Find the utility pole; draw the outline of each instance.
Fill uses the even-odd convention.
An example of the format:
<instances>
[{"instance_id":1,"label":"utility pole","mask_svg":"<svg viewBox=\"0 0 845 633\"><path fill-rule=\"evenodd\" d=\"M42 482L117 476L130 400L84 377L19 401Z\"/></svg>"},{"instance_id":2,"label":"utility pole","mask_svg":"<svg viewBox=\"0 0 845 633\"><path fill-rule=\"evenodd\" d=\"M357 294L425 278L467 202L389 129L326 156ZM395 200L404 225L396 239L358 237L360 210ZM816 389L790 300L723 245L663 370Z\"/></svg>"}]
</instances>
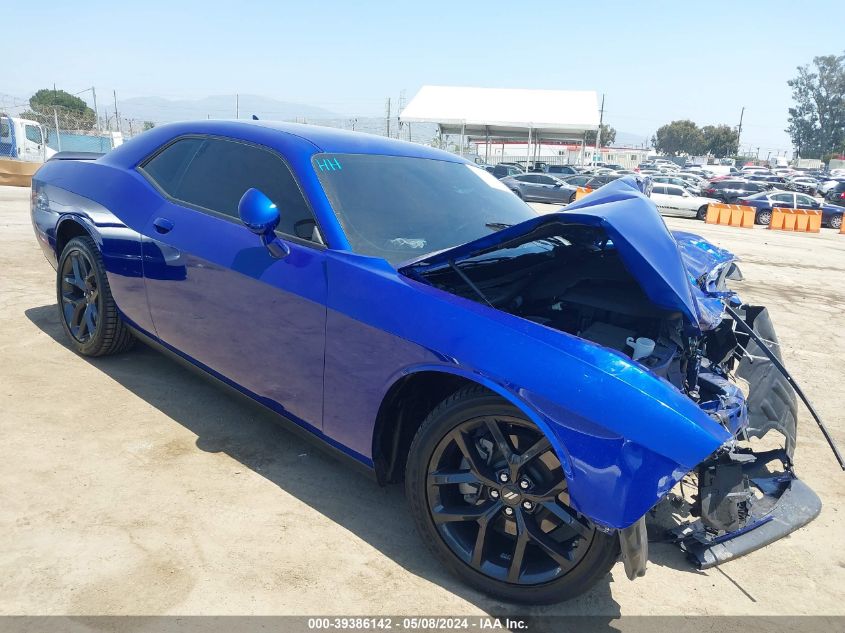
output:
<instances>
[{"instance_id":1,"label":"utility pole","mask_svg":"<svg viewBox=\"0 0 845 633\"><path fill-rule=\"evenodd\" d=\"M741 110L741 114L738 127L737 138L737 149L739 152L740 145L740 141L742 128L742 124L744 115L744 105Z\"/></svg>"},{"instance_id":2,"label":"utility pole","mask_svg":"<svg viewBox=\"0 0 845 633\"><path fill-rule=\"evenodd\" d=\"M117 103L116 90L113 91L115 110L115 116L116 122L117 132L120 132L120 123L119 119Z\"/></svg>"},{"instance_id":3,"label":"utility pole","mask_svg":"<svg viewBox=\"0 0 845 633\"><path fill-rule=\"evenodd\" d=\"M386 136L390 138L390 128L391 106L391 100L388 96L386 106Z\"/></svg>"},{"instance_id":4,"label":"utility pole","mask_svg":"<svg viewBox=\"0 0 845 633\"><path fill-rule=\"evenodd\" d=\"M602 102L600 112L600 124L596 136L595 151L592 163L595 162L595 155L598 154L600 160L601 155L600 150L601 133L602 129L603 119L603 115L605 96L603 93L602 98Z\"/></svg>"},{"instance_id":5,"label":"utility pole","mask_svg":"<svg viewBox=\"0 0 845 633\"><path fill-rule=\"evenodd\" d=\"M97 105L96 92L95 88L92 86L91 91L92 91L94 110L95 112L96 128L99 133L100 128L99 121L98 109Z\"/></svg>"},{"instance_id":6,"label":"utility pole","mask_svg":"<svg viewBox=\"0 0 845 633\"><path fill-rule=\"evenodd\" d=\"M235 105L236 115L236 119L239 119L239 94L236 93Z\"/></svg>"}]
</instances>

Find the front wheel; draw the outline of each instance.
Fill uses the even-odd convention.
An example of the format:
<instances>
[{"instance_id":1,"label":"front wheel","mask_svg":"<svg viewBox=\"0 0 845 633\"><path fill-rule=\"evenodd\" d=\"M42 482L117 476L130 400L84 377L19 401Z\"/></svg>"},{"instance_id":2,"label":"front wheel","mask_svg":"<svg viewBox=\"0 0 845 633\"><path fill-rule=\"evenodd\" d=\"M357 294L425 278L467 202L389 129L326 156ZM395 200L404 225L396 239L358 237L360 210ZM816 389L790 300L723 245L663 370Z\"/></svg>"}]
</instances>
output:
<instances>
[{"instance_id":1,"label":"front wheel","mask_svg":"<svg viewBox=\"0 0 845 633\"><path fill-rule=\"evenodd\" d=\"M440 563L468 584L496 598L512 602L549 603L565 600L583 593L608 573L619 553L617 537L598 531L593 523L570 505L567 483L560 463L545 435L514 406L482 388L473 386L460 390L440 404L423 422L412 444L406 470L406 493L418 530Z\"/></svg>"},{"instance_id":2,"label":"front wheel","mask_svg":"<svg viewBox=\"0 0 845 633\"><path fill-rule=\"evenodd\" d=\"M761 211L757 213L756 220L757 224L767 226L771 223L772 215L772 211L767 209Z\"/></svg>"},{"instance_id":3,"label":"front wheel","mask_svg":"<svg viewBox=\"0 0 845 633\"><path fill-rule=\"evenodd\" d=\"M524 197L520 190L516 189L514 189L512 190L515 195L522 200L524 200Z\"/></svg>"},{"instance_id":4,"label":"front wheel","mask_svg":"<svg viewBox=\"0 0 845 633\"><path fill-rule=\"evenodd\" d=\"M71 239L60 254L57 270L57 301L61 323L71 345L78 353L88 356L103 356L127 350L133 345L135 339L122 320L111 294L101 255L94 241L88 236Z\"/></svg>"}]
</instances>

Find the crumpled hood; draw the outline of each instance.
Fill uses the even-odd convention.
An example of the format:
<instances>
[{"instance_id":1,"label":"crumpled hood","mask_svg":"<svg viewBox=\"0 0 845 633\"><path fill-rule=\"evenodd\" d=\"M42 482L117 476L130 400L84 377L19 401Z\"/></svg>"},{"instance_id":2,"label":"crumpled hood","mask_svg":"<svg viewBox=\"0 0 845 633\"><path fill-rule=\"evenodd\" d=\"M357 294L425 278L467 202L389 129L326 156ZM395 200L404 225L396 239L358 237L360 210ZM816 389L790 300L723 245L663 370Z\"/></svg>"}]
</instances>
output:
<instances>
[{"instance_id":1,"label":"crumpled hood","mask_svg":"<svg viewBox=\"0 0 845 633\"><path fill-rule=\"evenodd\" d=\"M708 292L706 284L698 285L717 267L734 259L733 255L697 236L682 232L670 233L652 201L643 192L651 185L648 179L630 176L614 181L560 211L542 215L475 240L407 263L399 272L412 269L419 272L497 249L512 243L546 225L556 223L596 226L604 229L631 274L639 282L647 296L659 307L682 312L693 326L702 331L714 328L722 319L722 293Z\"/></svg>"}]
</instances>

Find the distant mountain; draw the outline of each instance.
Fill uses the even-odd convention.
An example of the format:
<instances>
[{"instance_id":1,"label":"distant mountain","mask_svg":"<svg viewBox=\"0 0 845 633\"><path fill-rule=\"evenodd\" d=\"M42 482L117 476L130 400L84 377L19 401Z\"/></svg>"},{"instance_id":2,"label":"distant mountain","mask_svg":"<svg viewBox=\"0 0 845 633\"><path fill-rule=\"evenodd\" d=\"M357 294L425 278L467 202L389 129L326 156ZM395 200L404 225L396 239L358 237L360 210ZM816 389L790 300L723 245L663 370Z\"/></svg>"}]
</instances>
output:
<instances>
[{"instance_id":1,"label":"distant mountain","mask_svg":"<svg viewBox=\"0 0 845 633\"><path fill-rule=\"evenodd\" d=\"M121 100L118 104L121 117L160 123L183 120L212 118L221 119L236 118L236 95L217 95L195 100L171 100L158 97L140 97ZM305 118L335 118L336 114L319 107L282 101L255 95L240 95L238 101L240 118L249 119L254 114L261 119L280 120L293 120Z\"/></svg>"},{"instance_id":2,"label":"distant mountain","mask_svg":"<svg viewBox=\"0 0 845 633\"><path fill-rule=\"evenodd\" d=\"M648 146L650 142L650 138L646 135L639 134L621 131L617 131L613 145L620 147L642 147L643 145Z\"/></svg>"}]
</instances>

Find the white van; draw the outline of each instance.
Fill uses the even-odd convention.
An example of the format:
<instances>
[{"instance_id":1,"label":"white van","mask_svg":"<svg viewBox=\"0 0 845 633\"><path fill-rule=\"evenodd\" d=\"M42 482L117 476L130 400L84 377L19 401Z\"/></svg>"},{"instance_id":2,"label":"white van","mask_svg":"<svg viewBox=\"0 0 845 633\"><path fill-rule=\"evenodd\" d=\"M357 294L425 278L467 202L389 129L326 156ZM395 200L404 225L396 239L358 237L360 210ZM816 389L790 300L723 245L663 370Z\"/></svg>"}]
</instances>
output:
<instances>
[{"instance_id":1,"label":"white van","mask_svg":"<svg viewBox=\"0 0 845 633\"><path fill-rule=\"evenodd\" d=\"M0 114L0 158L10 158L27 161L44 162L57 152L47 146L47 136L43 127L38 122L9 116L4 114Z\"/></svg>"}]
</instances>

